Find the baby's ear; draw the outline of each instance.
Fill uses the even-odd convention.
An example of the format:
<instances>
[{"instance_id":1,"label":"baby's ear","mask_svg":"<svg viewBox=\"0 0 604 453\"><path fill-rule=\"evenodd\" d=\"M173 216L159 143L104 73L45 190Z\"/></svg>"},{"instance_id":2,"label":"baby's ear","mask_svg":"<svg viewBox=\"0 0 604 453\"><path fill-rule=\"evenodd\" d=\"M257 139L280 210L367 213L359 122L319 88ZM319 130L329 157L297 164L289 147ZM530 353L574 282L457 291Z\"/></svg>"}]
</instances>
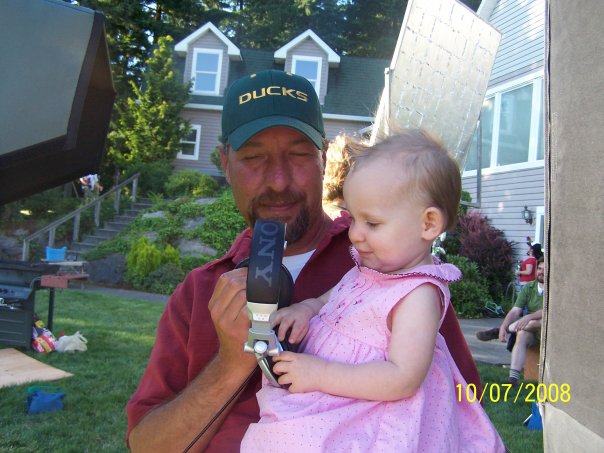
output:
<instances>
[{"instance_id":1,"label":"baby's ear","mask_svg":"<svg viewBox=\"0 0 604 453\"><path fill-rule=\"evenodd\" d=\"M435 240L442 232L444 228L444 223L445 221L443 212L439 209L435 207L429 207L424 210L422 217L422 238L430 242Z\"/></svg>"}]
</instances>

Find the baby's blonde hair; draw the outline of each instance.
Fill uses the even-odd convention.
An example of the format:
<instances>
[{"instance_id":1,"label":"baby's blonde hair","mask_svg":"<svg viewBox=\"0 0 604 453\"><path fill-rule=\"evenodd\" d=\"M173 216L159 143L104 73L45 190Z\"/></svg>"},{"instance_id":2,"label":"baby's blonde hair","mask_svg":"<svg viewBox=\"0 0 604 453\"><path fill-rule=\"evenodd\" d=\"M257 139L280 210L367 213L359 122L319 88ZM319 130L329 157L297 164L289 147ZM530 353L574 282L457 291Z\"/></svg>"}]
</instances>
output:
<instances>
[{"instance_id":1,"label":"baby's blonde hair","mask_svg":"<svg viewBox=\"0 0 604 453\"><path fill-rule=\"evenodd\" d=\"M365 147L362 143L345 134L340 134L334 138L327 149L325 171L323 183L323 200L328 203L343 199L343 187L344 181L350 169L354 156L360 153Z\"/></svg>"},{"instance_id":2,"label":"baby's blonde hair","mask_svg":"<svg viewBox=\"0 0 604 453\"><path fill-rule=\"evenodd\" d=\"M367 163L379 158L386 158L393 165L397 164L401 165L401 175L405 183L401 187L401 193L411 193L414 198L428 206L439 208L445 217L445 231L451 230L455 226L457 219L457 214L461 193L461 177L458 165L439 139L424 129L405 129L395 135L391 136L359 153L355 157L350 171L353 172Z\"/></svg>"}]
</instances>

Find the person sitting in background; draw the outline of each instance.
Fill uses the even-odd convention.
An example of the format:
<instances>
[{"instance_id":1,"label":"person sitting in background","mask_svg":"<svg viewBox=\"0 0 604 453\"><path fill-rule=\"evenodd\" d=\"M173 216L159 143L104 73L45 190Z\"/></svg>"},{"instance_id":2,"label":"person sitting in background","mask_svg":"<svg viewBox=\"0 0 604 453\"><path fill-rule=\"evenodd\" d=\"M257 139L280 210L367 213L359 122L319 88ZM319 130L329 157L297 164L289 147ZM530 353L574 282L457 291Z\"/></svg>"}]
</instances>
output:
<instances>
[{"instance_id":1,"label":"person sitting in background","mask_svg":"<svg viewBox=\"0 0 604 453\"><path fill-rule=\"evenodd\" d=\"M513 308L509 311L500 327L482 331L476 333L477 338L482 341L488 341L498 338L503 342L508 342L508 348L512 354L508 383L517 386L524 363L527 348L540 341L541 323L543 311L543 299L545 267L542 255L537 261L537 279L526 284L521 291Z\"/></svg>"},{"instance_id":2,"label":"person sitting in background","mask_svg":"<svg viewBox=\"0 0 604 453\"><path fill-rule=\"evenodd\" d=\"M343 186L345 178L349 171L352 157L357 154L365 146L360 142L356 141L346 134L340 134L334 138L327 149L323 187L323 210L332 218L336 218L340 216L345 208L343 196Z\"/></svg>"}]
</instances>

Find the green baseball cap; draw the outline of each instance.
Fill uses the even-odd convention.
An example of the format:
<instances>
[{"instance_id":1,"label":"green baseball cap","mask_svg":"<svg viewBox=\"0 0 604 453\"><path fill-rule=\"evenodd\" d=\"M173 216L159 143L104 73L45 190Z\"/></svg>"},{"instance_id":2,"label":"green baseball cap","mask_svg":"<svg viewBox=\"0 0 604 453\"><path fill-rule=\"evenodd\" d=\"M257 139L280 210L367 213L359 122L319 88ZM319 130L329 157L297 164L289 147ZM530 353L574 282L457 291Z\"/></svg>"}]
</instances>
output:
<instances>
[{"instance_id":1,"label":"green baseball cap","mask_svg":"<svg viewBox=\"0 0 604 453\"><path fill-rule=\"evenodd\" d=\"M322 149L325 135L321 110L319 100L313 85L303 77L278 70L266 70L235 81L228 89L225 95L222 118L222 138L236 150L240 148L252 137L265 129L276 126L285 126L295 129L303 134L315 144L318 149Z\"/></svg>"}]
</instances>

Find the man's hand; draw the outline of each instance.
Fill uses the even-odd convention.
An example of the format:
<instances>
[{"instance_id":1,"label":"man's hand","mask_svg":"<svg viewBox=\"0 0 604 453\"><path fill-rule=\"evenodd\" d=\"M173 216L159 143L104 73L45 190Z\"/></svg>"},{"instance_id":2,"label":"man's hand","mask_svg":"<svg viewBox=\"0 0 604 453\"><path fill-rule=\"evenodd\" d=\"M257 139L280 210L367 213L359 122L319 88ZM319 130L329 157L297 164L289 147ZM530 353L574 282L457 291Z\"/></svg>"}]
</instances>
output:
<instances>
[{"instance_id":1,"label":"man's hand","mask_svg":"<svg viewBox=\"0 0 604 453\"><path fill-rule=\"evenodd\" d=\"M516 320L515 327L515 331L517 332L525 329L530 321L531 321L531 319L528 314L527 316L524 316L517 321Z\"/></svg>"},{"instance_id":2,"label":"man's hand","mask_svg":"<svg viewBox=\"0 0 604 453\"><path fill-rule=\"evenodd\" d=\"M236 367L246 366L251 371L257 363L254 355L244 352L244 344L247 340L250 323L246 307L246 288L247 268L240 268L223 274L218 280L208 306L219 340L219 346L218 359L225 364L231 364Z\"/></svg>"},{"instance_id":3,"label":"man's hand","mask_svg":"<svg viewBox=\"0 0 604 453\"><path fill-rule=\"evenodd\" d=\"M506 329L503 325L500 327L499 334L499 341L505 343L507 342L509 337L509 333L507 331L507 327Z\"/></svg>"},{"instance_id":4,"label":"man's hand","mask_svg":"<svg viewBox=\"0 0 604 453\"><path fill-rule=\"evenodd\" d=\"M291 329L288 339L289 343L295 344L300 342L308 332L310 319L316 314L313 308L305 303L305 301L279 310L272 315L271 320L271 324L273 328L278 326L278 339L284 342L287 332Z\"/></svg>"},{"instance_id":5,"label":"man's hand","mask_svg":"<svg viewBox=\"0 0 604 453\"><path fill-rule=\"evenodd\" d=\"M328 363L322 359L308 354L300 354L286 351L281 353L277 356L273 357L275 364L273 369L277 375L281 375L278 379L279 384L284 385L290 384L289 391L293 393L309 392L320 390L320 386Z\"/></svg>"}]
</instances>

